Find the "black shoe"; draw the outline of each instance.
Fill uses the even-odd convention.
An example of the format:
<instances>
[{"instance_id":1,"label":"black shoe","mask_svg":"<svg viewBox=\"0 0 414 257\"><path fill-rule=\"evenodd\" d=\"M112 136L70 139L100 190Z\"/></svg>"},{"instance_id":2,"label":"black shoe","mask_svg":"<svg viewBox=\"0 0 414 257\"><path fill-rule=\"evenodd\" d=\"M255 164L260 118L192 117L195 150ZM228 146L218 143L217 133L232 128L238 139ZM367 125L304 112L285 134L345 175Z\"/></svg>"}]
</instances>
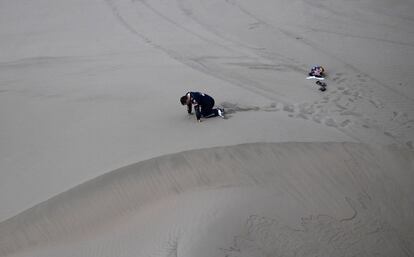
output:
<instances>
[{"instance_id":1,"label":"black shoe","mask_svg":"<svg viewBox=\"0 0 414 257\"><path fill-rule=\"evenodd\" d=\"M317 82L316 80L316 84L322 87L326 87L327 86L326 83L323 82L318 80Z\"/></svg>"}]
</instances>

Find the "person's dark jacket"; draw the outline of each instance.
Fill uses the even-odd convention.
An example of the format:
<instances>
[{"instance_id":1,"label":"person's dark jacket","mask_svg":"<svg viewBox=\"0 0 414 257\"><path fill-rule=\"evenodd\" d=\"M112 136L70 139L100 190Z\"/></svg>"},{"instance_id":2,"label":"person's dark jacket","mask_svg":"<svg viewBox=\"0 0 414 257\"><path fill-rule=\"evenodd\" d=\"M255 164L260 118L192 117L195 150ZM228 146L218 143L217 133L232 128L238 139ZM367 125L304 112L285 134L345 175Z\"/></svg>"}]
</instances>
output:
<instances>
[{"instance_id":1,"label":"person's dark jacket","mask_svg":"<svg viewBox=\"0 0 414 257\"><path fill-rule=\"evenodd\" d=\"M202 109L209 109L213 108L214 104L214 99L210 96L206 94L198 92L189 92L190 96L190 101L187 105L188 109L188 113L191 114L192 112L192 105L194 105L194 109L196 114L197 120L201 120L200 119L202 115Z\"/></svg>"}]
</instances>

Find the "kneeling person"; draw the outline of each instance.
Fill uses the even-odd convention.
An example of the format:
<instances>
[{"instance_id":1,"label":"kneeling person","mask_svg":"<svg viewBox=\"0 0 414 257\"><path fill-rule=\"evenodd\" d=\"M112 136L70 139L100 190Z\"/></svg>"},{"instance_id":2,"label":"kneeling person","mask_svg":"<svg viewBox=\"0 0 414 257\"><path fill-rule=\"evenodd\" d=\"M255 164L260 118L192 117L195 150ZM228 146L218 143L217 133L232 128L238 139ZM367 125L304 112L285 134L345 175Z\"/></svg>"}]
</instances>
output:
<instances>
[{"instance_id":1,"label":"kneeling person","mask_svg":"<svg viewBox=\"0 0 414 257\"><path fill-rule=\"evenodd\" d=\"M190 115L192 112L192 108L193 104L196 115L197 121L201 122L201 117L206 118L214 117L219 116L224 118L224 110L220 108L214 108L215 103L214 99L210 96L206 94L198 92L189 92L181 97L180 101L182 105L187 105L187 110Z\"/></svg>"}]
</instances>

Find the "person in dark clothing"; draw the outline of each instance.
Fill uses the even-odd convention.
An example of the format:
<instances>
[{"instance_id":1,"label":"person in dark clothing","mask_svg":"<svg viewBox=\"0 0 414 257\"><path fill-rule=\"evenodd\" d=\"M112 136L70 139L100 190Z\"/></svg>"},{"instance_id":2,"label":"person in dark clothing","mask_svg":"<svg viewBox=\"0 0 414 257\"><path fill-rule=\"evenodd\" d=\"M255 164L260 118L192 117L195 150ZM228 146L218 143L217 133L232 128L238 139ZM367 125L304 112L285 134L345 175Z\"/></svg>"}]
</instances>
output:
<instances>
[{"instance_id":1,"label":"person in dark clothing","mask_svg":"<svg viewBox=\"0 0 414 257\"><path fill-rule=\"evenodd\" d=\"M206 94L198 92L188 92L180 98L181 105L187 105L187 110L188 114L192 114L192 107L194 106L195 113L198 122L201 122L201 118L207 118L219 116L224 118L224 110L220 108L214 108L215 103L214 99L210 96Z\"/></svg>"}]
</instances>

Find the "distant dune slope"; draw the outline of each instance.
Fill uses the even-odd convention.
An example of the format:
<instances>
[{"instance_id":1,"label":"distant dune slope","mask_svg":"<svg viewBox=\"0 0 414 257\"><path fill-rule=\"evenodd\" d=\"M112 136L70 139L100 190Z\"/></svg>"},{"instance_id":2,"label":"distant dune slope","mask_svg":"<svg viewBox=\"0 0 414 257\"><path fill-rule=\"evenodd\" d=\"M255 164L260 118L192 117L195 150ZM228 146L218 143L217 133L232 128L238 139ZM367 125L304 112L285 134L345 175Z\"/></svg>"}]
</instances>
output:
<instances>
[{"instance_id":1,"label":"distant dune slope","mask_svg":"<svg viewBox=\"0 0 414 257\"><path fill-rule=\"evenodd\" d=\"M74 244L91 240L88 250L105 246L105 240L93 240L104 235L105 239L124 241L115 237L118 221L131 222L128 234L141 221L147 225L160 225L160 234L170 234L170 228L157 221L157 217L164 215L181 232L173 247L176 254L181 247L180 256L230 256L264 256L258 252L287 256L305 256L310 251L325 256L347 256L352 253L362 256L413 256L414 250L414 152L390 147L379 149L356 143L255 143L182 152L140 162L105 174L58 195L5 221L0 224L0 256L34 256L30 249L42 249L43 256L109 256L115 253L86 254L82 247L72 247L70 252L55 249L63 242ZM193 227L197 227L196 223L225 224L227 219L236 225L230 230L232 240L228 241L229 234L224 237L219 248L213 241L193 242L184 247L183 242L194 236L185 217L191 217ZM174 200L177 206L167 204L162 206L172 206L170 211L161 212L156 203L170 199L188 199L188 207L180 207L179 200ZM213 210L206 207L210 201L218 204L208 222L204 219L197 220L197 209L203 209L204 216ZM138 230L130 243L138 249L145 246L140 237L145 237L145 233ZM215 226L212 225L204 237L217 238ZM199 196L204 192L209 192L210 200L203 202ZM257 192L260 197L254 201L249 192ZM117 256L130 256L125 251L117 252ZM201 251L204 246L215 249ZM228 213L222 216L224 208ZM142 218L150 213L150 217Z\"/></svg>"}]
</instances>

